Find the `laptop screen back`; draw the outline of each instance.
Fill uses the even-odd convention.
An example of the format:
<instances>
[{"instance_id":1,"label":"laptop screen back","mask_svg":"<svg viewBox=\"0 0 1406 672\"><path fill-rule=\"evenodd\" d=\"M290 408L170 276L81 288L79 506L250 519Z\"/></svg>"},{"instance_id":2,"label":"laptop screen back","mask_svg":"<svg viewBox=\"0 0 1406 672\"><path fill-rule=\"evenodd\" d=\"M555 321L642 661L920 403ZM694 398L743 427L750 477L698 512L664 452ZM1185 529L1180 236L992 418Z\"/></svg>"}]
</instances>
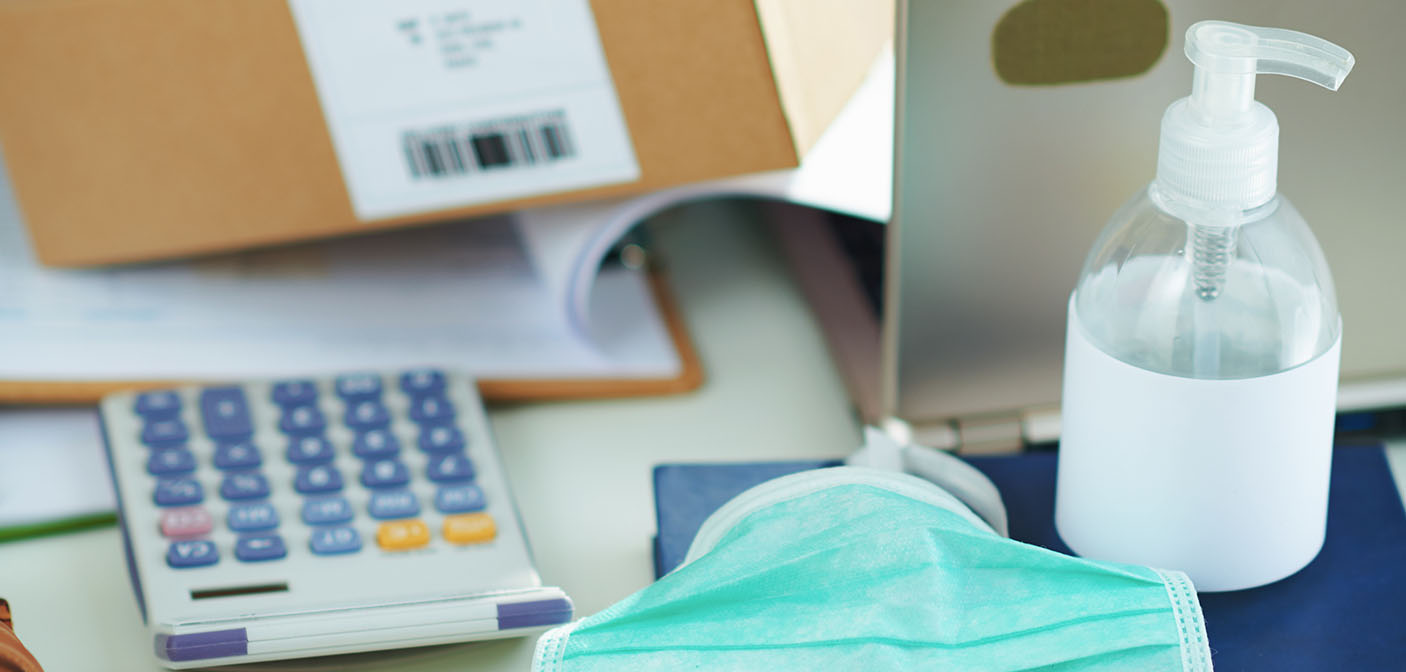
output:
<instances>
[{"instance_id":1,"label":"laptop screen back","mask_svg":"<svg viewBox=\"0 0 1406 672\"><path fill-rule=\"evenodd\" d=\"M1067 302L1087 252L1112 213L1154 177L1160 119L1167 105L1190 92L1192 69L1182 50L1187 26L1211 18L1301 30L1341 44L1357 56L1357 66L1337 94L1282 77L1260 76L1256 98L1278 113L1281 129L1279 189L1297 206L1319 238L1335 276L1344 323L1343 384L1386 379L1390 394L1372 396L1369 405L1406 402L1406 305L1406 217L1401 185L1406 184L1406 133L1399 122L1406 103L1406 41L1398 34L1406 22L1406 3L1365 0L1238 0L955 2L915 0L900 3L894 220L890 230L885 329L887 405L895 416L919 425L1053 408L1059 399Z\"/></svg>"}]
</instances>

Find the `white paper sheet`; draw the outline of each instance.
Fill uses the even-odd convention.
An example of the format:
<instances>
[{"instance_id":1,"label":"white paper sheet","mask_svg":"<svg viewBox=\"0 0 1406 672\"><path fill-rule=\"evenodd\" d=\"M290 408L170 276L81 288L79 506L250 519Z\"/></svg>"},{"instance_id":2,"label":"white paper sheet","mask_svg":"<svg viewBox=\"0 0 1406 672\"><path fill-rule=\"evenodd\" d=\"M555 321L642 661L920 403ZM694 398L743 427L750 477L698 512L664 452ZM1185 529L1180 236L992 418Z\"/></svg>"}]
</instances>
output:
<instances>
[{"instance_id":1,"label":"white paper sheet","mask_svg":"<svg viewBox=\"0 0 1406 672\"><path fill-rule=\"evenodd\" d=\"M103 453L95 409L60 408L19 409L0 409L0 528L31 524L113 511L115 500Z\"/></svg>"},{"instance_id":2,"label":"white paper sheet","mask_svg":"<svg viewBox=\"0 0 1406 672\"><path fill-rule=\"evenodd\" d=\"M388 233L200 260L103 269L66 270L41 267L32 259L13 202L0 201L0 380L80 380L275 376L416 365L450 366L483 377L671 377L681 366L642 273L613 269L599 299L627 329L615 330L621 342L596 343L572 327L561 305L544 286L511 217Z\"/></svg>"}]
</instances>

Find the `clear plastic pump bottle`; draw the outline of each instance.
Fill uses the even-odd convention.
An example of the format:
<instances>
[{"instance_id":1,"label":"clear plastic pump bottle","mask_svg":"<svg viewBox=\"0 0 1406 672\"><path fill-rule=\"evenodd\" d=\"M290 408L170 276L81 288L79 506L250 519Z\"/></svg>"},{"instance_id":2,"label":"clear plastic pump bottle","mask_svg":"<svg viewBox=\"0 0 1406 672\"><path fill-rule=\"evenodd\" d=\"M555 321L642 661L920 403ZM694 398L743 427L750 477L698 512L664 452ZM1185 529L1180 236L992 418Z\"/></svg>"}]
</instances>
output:
<instances>
[{"instance_id":1,"label":"clear plastic pump bottle","mask_svg":"<svg viewBox=\"0 0 1406 672\"><path fill-rule=\"evenodd\" d=\"M1297 32L1205 20L1187 30L1185 52L1195 66L1192 95L1172 103L1163 117L1156 179L1115 214L1090 252L1069 306L1055 522L1064 541L1080 555L1186 571L1200 590L1233 590L1265 584L1293 574L1314 558L1323 542L1342 326L1332 281L1320 247L1301 216L1277 190L1278 124L1273 112L1253 99L1256 74L1285 74L1336 90L1353 65L1353 56L1334 44Z\"/></svg>"}]
</instances>

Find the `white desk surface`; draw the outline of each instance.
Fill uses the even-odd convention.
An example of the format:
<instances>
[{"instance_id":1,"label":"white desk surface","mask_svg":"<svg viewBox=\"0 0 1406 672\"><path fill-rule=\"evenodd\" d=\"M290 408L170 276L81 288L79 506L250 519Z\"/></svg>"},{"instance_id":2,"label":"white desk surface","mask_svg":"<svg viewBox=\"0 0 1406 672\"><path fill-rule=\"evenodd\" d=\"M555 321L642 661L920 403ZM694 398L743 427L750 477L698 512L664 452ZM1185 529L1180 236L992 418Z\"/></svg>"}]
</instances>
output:
<instances>
[{"instance_id":1,"label":"white desk surface","mask_svg":"<svg viewBox=\"0 0 1406 672\"><path fill-rule=\"evenodd\" d=\"M650 469L660 462L806 459L839 457L854 449L859 439L857 420L810 315L752 208L705 203L669 214L655 230L656 248L668 257L673 286L709 377L696 393L673 397L498 406L489 410L544 581L563 587L575 600L578 617L595 613L652 581L653 498ZM142 627L122 559L118 530L110 528L0 545L0 595L10 599L19 636L50 672L157 670L148 633ZM530 663L534 640L525 638L348 657L246 666L248 670L318 669L430 671L525 670ZM1398 484L1406 478L1406 442L1398 442L1387 450Z\"/></svg>"},{"instance_id":2,"label":"white desk surface","mask_svg":"<svg viewBox=\"0 0 1406 672\"><path fill-rule=\"evenodd\" d=\"M705 385L694 393L670 397L494 406L490 416L544 582L562 586L575 601L578 617L594 613L652 582L653 501L651 468L660 462L835 458L852 451L859 440L857 421L812 318L752 206L701 204L668 214L654 230L657 249L668 258L671 281L707 373ZM129 585L117 528L107 528L0 545L0 594L12 603L17 633L49 672L158 670ZM322 669L430 671L528 669L535 639L523 638L322 660ZM250 666L241 669L295 669L309 667L306 660Z\"/></svg>"}]
</instances>

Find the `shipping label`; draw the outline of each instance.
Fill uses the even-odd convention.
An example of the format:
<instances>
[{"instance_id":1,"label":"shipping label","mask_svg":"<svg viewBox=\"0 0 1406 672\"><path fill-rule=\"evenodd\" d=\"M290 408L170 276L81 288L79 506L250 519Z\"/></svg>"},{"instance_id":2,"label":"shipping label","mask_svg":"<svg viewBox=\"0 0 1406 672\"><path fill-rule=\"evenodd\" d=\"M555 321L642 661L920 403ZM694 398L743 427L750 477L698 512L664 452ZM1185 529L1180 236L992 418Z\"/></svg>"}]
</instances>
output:
<instances>
[{"instance_id":1,"label":"shipping label","mask_svg":"<svg viewBox=\"0 0 1406 672\"><path fill-rule=\"evenodd\" d=\"M588 0L289 0L352 204L358 219L372 220L632 181L640 174Z\"/></svg>"}]
</instances>

